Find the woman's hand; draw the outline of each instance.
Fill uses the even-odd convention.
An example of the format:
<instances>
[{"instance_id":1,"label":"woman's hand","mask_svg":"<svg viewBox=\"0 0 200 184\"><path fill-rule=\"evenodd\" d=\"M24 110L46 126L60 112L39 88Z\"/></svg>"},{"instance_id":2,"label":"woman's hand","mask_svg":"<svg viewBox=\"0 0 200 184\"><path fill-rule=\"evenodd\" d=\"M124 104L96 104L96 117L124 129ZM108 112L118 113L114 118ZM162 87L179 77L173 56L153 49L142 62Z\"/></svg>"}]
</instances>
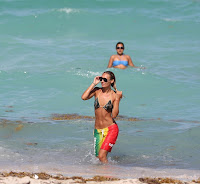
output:
<instances>
[{"instance_id":1,"label":"woman's hand","mask_svg":"<svg viewBox=\"0 0 200 184\"><path fill-rule=\"evenodd\" d=\"M100 82L100 78L99 80L100 76L96 76L94 79L93 84L96 85Z\"/></svg>"}]
</instances>

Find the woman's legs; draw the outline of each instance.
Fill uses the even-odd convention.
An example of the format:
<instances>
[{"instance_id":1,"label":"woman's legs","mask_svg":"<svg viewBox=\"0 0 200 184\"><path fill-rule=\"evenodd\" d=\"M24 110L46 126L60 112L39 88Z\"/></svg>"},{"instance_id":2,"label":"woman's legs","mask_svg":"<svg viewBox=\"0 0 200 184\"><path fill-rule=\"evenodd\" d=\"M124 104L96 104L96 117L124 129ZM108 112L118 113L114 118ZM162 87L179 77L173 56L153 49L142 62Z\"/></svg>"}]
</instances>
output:
<instances>
[{"instance_id":1,"label":"woman's legs","mask_svg":"<svg viewBox=\"0 0 200 184\"><path fill-rule=\"evenodd\" d=\"M98 157L101 162L104 163L108 163L107 157L108 151L101 149L100 149Z\"/></svg>"}]
</instances>

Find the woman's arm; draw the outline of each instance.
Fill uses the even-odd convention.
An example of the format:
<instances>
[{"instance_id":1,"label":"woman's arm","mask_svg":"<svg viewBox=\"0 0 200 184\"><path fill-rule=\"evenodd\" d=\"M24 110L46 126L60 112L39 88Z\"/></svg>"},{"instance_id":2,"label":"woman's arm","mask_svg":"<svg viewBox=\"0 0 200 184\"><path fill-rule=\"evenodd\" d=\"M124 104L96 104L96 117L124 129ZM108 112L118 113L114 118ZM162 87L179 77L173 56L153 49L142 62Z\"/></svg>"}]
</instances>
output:
<instances>
[{"instance_id":1,"label":"woman's arm","mask_svg":"<svg viewBox=\"0 0 200 184\"><path fill-rule=\"evenodd\" d=\"M113 63L114 56L112 55L110 58L107 68L111 68L112 67L112 63Z\"/></svg>"},{"instance_id":2,"label":"woman's arm","mask_svg":"<svg viewBox=\"0 0 200 184\"><path fill-rule=\"evenodd\" d=\"M94 87L100 82L99 77L98 75L97 77L95 77L93 82L86 90L82 95L82 97L81 95L82 100L87 100L91 98L95 95L95 92L100 88Z\"/></svg>"},{"instance_id":3,"label":"woman's arm","mask_svg":"<svg viewBox=\"0 0 200 184\"><path fill-rule=\"evenodd\" d=\"M114 99L112 114L112 118L116 118L119 113L119 104L122 97L122 91L117 91L116 94L115 101Z\"/></svg>"},{"instance_id":4,"label":"woman's arm","mask_svg":"<svg viewBox=\"0 0 200 184\"><path fill-rule=\"evenodd\" d=\"M147 68L144 67L138 67L134 65L132 61L130 56L128 56L128 60L129 66L136 68L145 69Z\"/></svg>"},{"instance_id":5,"label":"woman's arm","mask_svg":"<svg viewBox=\"0 0 200 184\"><path fill-rule=\"evenodd\" d=\"M136 68L140 68L134 65L130 56L128 56L128 62L129 66Z\"/></svg>"}]
</instances>

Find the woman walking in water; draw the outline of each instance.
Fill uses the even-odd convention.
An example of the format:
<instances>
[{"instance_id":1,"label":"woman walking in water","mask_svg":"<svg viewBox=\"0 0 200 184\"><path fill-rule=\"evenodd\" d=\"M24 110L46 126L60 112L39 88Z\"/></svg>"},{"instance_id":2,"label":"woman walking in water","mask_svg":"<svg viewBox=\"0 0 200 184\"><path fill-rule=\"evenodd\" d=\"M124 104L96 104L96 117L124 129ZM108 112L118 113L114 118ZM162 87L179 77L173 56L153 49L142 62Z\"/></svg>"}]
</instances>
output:
<instances>
[{"instance_id":1,"label":"woman walking in water","mask_svg":"<svg viewBox=\"0 0 200 184\"><path fill-rule=\"evenodd\" d=\"M108 152L110 152L117 139L118 133L119 131L118 126L115 121L114 118L116 118L119 112L119 104L122 97L122 91L117 91L116 86L116 82L115 75L110 71L106 71L101 75L103 76L97 76L95 77L93 82L83 94L81 98L84 100L88 100L94 96L95 98L94 104L95 112L95 119L94 138L95 154L103 164L108 162L107 157ZM95 87L100 81L102 86L101 88L97 87ZM114 89L113 91L111 88L112 86Z\"/></svg>"}]
</instances>

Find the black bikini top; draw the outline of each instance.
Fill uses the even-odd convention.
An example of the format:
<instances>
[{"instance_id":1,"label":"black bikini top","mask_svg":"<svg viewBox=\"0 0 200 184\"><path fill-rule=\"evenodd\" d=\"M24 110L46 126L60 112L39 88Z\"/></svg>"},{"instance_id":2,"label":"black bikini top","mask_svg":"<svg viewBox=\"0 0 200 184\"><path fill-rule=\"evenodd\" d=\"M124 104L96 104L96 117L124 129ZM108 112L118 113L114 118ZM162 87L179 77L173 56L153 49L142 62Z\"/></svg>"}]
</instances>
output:
<instances>
[{"instance_id":1,"label":"black bikini top","mask_svg":"<svg viewBox=\"0 0 200 184\"><path fill-rule=\"evenodd\" d=\"M101 107L104 108L106 111L112 111L113 108L113 105L112 103L111 100L108 101L107 104L105 104L104 106L100 106L100 104L98 98L99 97L99 94L98 97L95 99L95 101L94 101L94 108L97 109ZM100 93L99 93L100 94Z\"/></svg>"}]
</instances>

